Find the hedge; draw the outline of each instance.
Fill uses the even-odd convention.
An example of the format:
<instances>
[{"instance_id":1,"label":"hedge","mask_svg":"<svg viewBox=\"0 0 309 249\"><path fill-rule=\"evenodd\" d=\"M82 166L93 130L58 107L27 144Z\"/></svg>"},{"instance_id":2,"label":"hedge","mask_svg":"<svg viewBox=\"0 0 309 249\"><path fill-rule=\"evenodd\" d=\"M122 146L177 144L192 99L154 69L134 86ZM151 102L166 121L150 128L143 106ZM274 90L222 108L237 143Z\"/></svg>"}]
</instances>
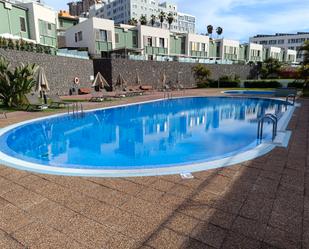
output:
<instances>
[{"instance_id":1,"label":"hedge","mask_svg":"<svg viewBox=\"0 0 309 249\"><path fill-rule=\"evenodd\" d=\"M280 82L276 81L266 81L261 80L257 81L245 81L244 83L244 87L247 88L277 88L282 86Z\"/></svg>"},{"instance_id":2,"label":"hedge","mask_svg":"<svg viewBox=\"0 0 309 249\"><path fill-rule=\"evenodd\" d=\"M304 82L297 82L295 81L290 83L289 82L288 87L291 87L299 89L303 89L304 87Z\"/></svg>"}]
</instances>

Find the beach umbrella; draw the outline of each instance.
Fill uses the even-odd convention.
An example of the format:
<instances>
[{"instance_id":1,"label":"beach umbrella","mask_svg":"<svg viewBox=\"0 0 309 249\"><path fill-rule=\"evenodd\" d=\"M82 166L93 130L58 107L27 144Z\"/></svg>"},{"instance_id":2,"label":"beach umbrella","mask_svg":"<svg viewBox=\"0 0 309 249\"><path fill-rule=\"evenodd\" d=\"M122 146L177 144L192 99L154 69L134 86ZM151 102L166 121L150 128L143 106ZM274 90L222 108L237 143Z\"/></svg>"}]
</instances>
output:
<instances>
[{"instance_id":1,"label":"beach umbrella","mask_svg":"<svg viewBox=\"0 0 309 249\"><path fill-rule=\"evenodd\" d=\"M117 78L116 85L117 88L121 88L121 90L125 89L127 87L127 83L121 74L120 72Z\"/></svg>"},{"instance_id":2,"label":"beach umbrella","mask_svg":"<svg viewBox=\"0 0 309 249\"><path fill-rule=\"evenodd\" d=\"M163 72L161 76L161 81L160 79L163 88L167 88L168 87L166 83L167 79L165 72Z\"/></svg>"},{"instance_id":3,"label":"beach umbrella","mask_svg":"<svg viewBox=\"0 0 309 249\"><path fill-rule=\"evenodd\" d=\"M36 84L36 88L35 90L39 92L40 92L44 91L42 92L50 91L49 84L45 73L44 68L40 67L38 71Z\"/></svg>"},{"instance_id":4,"label":"beach umbrella","mask_svg":"<svg viewBox=\"0 0 309 249\"><path fill-rule=\"evenodd\" d=\"M106 80L105 79L99 71L96 76L92 85L92 87L98 88L100 89L104 89L105 87L109 88L110 86Z\"/></svg>"},{"instance_id":5,"label":"beach umbrella","mask_svg":"<svg viewBox=\"0 0 309 249\"><path fill-rule=\"evenodd\" d=\"M141 85L141 81L138 71L136 71L136 83L139 87Z\"/></svg>"}]
</instances>

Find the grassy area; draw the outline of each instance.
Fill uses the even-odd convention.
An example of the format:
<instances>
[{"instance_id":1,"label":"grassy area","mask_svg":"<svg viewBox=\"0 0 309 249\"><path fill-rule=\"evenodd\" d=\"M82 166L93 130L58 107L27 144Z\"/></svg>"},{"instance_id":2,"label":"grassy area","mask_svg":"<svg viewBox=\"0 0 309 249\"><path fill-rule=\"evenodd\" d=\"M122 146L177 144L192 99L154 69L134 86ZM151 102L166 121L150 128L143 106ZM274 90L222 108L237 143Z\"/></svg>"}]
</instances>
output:
<instances>
[{"instance_id":1,"label":"grassy area","mask_svg":"<svg viewBox=\"0 0 309 249\"><path fill-rule=\"evenodd\" d=\"M90 100L86 99L66 99L62 101L70 103L84 102L88 102Z\"/></svg>"},{"instance_id":2,"label":"grassy area","mask_svg":"<svg viewBox=\"0 0 309 249\"><path fill-rule=\"evenodd\" d=\"M266 90L267 91L271 90L275 90L275 88L242 88L236 87L238 88L224 88L227 90L257 90L262 91Z\"/></svg>"}]
</instances>

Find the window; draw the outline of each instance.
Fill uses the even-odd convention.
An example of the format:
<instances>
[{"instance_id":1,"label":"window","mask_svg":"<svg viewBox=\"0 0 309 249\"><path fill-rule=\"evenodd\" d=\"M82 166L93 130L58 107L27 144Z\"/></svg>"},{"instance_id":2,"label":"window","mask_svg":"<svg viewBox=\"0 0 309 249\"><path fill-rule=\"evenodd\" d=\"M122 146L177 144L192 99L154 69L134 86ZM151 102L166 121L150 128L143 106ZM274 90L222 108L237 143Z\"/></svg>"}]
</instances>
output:
<instances>
[{"instance_id":1,"label":"window","mask_svg":"<svg viewBox=\"0 0 309 249\"><path fill-rule=\"evenodd\" d=\"M78 37L76 32L75 34L75 41L77 44L78 41Z\"/></svg>"},{"instance_id":2,"label":"window","mask_svg":"<svg viewBox=\"0 0 309 249\"><path fill-rule=\"evenodd\" d=\"M107 42L107 31L105 30L99 30L97 31L97 35L96 39L100 41Z\"/></svg>"},{"instance_id":3,"label":"window","mask_svg":"<svg viewBox=\"0 0 309 249\"><path fill-rule=\"evenodd\" d=\"M160 48L164 48L165 46L164 38L159 38L159 46Z\"/></svg>"},{"instance_id":4,"label":"window","mask_svg":"<svg viewBox=\"0 0 309 249\"><path fill-rule=\"evenodd\" d=\"M20 17L20 29L22 32L26 32L26 27L25 18L24 17Z\"/></svg>"},{"instance_id":5,"label":"window","mask_svg":"<svg viewBox=\"0 0 309 249\"><path fill-rule=\"evenodd\" d=\"M60 27L63 27L64 25L63 20L59 20L60 24Z\"/></svg>"},{"instance_id":6,"label":"window","mask_svg":"<svg viewBox=\"0 0 309 249\"><path fill-rule=\"evenodd\" d=\"M49 22L47 25L47 27L49 31L52 30L52 26Z\"/></svg>"},{"instance_id":7,"label":"window","mask_svg":"<svg viewBox=\"0 0 309 249\"><path fill-rule=\"evenodd\" d=\"M119 34L117 32L115 35L115 42L118 43L119 43Z\"/></svg>"},{"instance_id":8,"label":"window","mask_svg":"<svg viewBox=\"0 0 309 249\"><path fill-rule=\"evenodd\" d=\"M77 35L78 41L82 41L83 40L82 31L78 32Z\"/></svg>"},{"instance_id":9,"label":"window","mask_svg":"<svg viewBox=\"0 0 309 249\"><path fill-rule=\"evenodd\" d=\"M152 47L152 37L148 37L147 40L147 46Z\"/></svg>"}]
</instances>

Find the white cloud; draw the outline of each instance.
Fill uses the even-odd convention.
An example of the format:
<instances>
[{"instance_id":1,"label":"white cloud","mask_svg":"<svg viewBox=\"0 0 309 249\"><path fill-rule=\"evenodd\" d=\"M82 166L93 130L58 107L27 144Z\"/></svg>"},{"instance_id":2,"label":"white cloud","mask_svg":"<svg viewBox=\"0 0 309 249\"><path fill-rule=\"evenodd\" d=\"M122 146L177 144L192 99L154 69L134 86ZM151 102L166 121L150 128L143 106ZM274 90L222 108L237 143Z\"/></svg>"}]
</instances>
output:
<instances>
[{"instance_id":1,"label":"white cloud","mask_svg":"<svg viewBox=\"0 0 309 249\"><path fill-rule=\"evenodd\" d=\"M309 1L299 0L210 0L206 1L202 0L197 0L193 2L185 0L176 0L181 11L196 15L197 19L197 26L198 32L205 32L207 24L211 24L215 26L222 26L224 29L224 34L225 38L238 39L243 41L247 41L249 37L258 33L294 32L305 30L309 31L309 25L307 20L309 19Z\"/></svg>"}]
</instances>

